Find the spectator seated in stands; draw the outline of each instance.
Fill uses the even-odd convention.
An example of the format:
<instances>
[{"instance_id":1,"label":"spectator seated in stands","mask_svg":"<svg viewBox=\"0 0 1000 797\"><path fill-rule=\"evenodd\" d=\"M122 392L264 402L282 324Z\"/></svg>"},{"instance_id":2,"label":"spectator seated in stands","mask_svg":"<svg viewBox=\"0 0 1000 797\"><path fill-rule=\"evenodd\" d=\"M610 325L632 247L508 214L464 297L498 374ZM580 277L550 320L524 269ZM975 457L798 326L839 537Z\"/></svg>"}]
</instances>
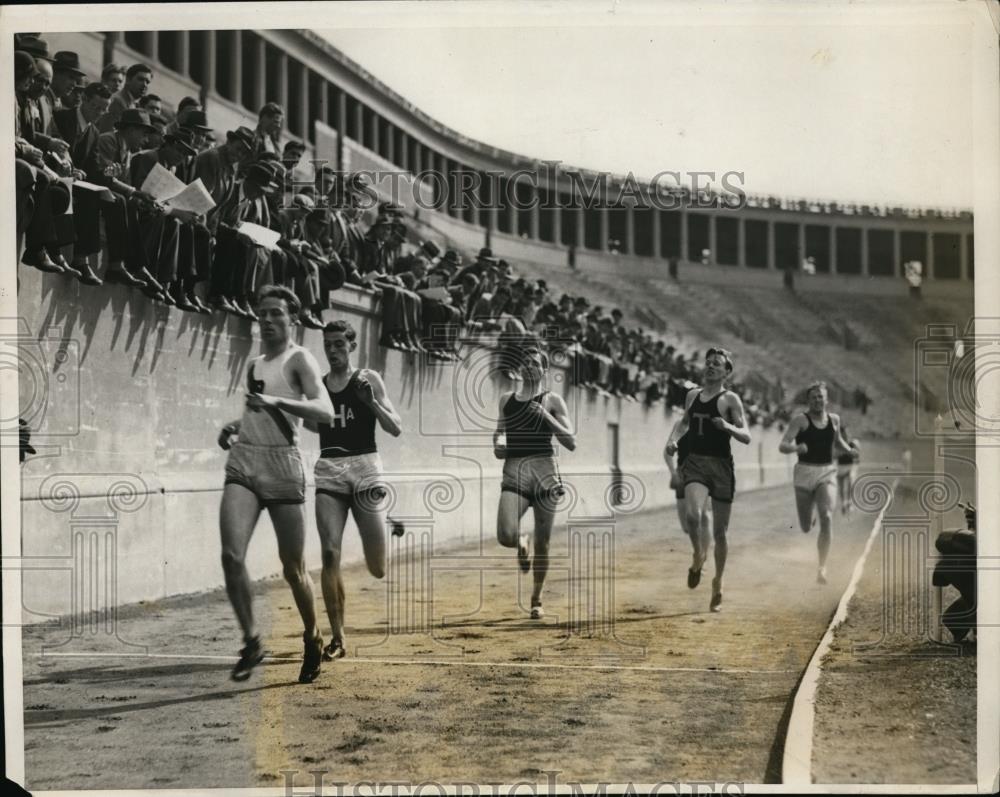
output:
<instances>
[{"instance_id":1,"label":"spectator seated in stands","mask_svg":"<svg viewBox=\"0 0 1000 797\"><path fill-rule=\"evenodd\" d=\"M116 94L124 87L126 79L126 71L124 67L112 63L105 66L102 71L101 81L108 89L112 97Z\"/></svg>"},{"instance_id":2,"label":"spectator seated in stands","mask_svg":"<svg viewBox=\"0 0 1000 797\"><path fill-rule=\"evenodd\" d=\"M113 202L101 202L107 236L109 266L105 274L105 281L141 288L150 296L164 295L163 288L144 265L139 233L139 212L150 208L155 202L154 198L130 183L130 164L133 155L144 148L147 135L153 128L146 113L136 108L124 109L114 125L114 131L100 134L86 168L89 181L106 187L112 191Z\"/></svg>"},{"instance_id":3,"label":"spectator seated in stands","mask_svg":"<svg viewBox=\"0 0 1000 797\"><path fill-rule=\"evenodd\" d=\"M121 89L113 95L107 112L98 123L99 130L104 134L113 131L125 110L136 109L138 101L146 94L153 79L153 72L148 65L139 63L129 67L125 74L125 82Z\"/></svg>"},{"instance_id":4,"label":"spectator seated in stands","mask_svg":"<svg viewBox=\"0 0 1000 797\"><path fill-rule=\"evenodd\" d=\"M252 151L252 159L257 160L262 152L269 152L280 157L282 151L279 144L284 122L284 109L275 102L268 102L259 110L258 123L254 131L254 143Z\"/></svg>"},{"instance_id":5,"label":"spectator seated in stands","mask_svg":"<svg viewBox=\"0 0 1000 797\"><path fill-rule=\"evenodd\" d=\"M53 108L57 111L62 109L76 107L79 103L82 90L86 84L86 74L80 67L79 54L69 51L60 51L55 53L53 60L53 76L50 88L50 96L53 102Z\"/></svg>"},{"instance_id":6,"label":"spectator seated in stands","mask_svg":"<svg viewBox=\"0 0 1000 797\"><path fill-rule=\"evenodd\" d=\"M184 310L198 312L204 309L180 276L187 274L187 268L181 268L181 230L184 225L204 225L204 220L199 214L156 203L150 207L140 207L137 214L140 227L138 237L146 270L153 275L162 290L152 298L170 305L175 305ZM162 143L155 149L148 149L136 154L130 161L130 183L140 189L154 167L158 165L176 176L180 166L196 155L191 131L182 128L163 137ZM188 267L187 258L191 252L184 250L184 267Z\"/></svg>"},{"instance_id":7,"label":"spectator seated in stands","mask_svg":"<svg viewBox=\"0 0 1000 797\"><path fill-rule=\"evenodd\" d=\"M145 94L137 99L135 106L147 112L151 118L155 116L163 116L163 111L162 100L158 95L152 94Z\"/></svg>"},{"instance_id":8,"label":"spectator seated in stands","mask_svg":"<svg viewBox=\"0 0 1000 797\"><path fill-rule=\"evenodd\" d=\"M233 131L227 131L225 143L210 147L196 156L194 166L194 176L201 180L216 206L208 212L206 219L207 230L215 237L215 253L210 269L210 283L208 301L211 306L226 312L243 315L236 307L230 292L232 288L233 264L225 259L233 250L234 230L226 224L220 235L219 226L223 219L223 211L229 215L237 190L237 172L239 165L249 157L253 143L253 133L249 128L240 127Z\"/></svg>"}]
</instances>

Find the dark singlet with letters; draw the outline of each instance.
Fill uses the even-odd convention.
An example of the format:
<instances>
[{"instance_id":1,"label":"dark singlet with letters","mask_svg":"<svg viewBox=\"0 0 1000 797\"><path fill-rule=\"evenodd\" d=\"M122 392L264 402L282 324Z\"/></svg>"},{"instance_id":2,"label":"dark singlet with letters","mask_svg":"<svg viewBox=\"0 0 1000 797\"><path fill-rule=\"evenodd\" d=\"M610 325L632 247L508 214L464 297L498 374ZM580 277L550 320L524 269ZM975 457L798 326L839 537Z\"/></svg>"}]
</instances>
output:
<instances>
[{"instance_id":1,"label":"dark singlet with letters","mask_svg":"<svg viewBox=\"0 0 1000 797\"><path fill-rule=\"evenodd\" d=\"M694 455L712 457L732 462L731 439L729 433L716 427L712 422L713 417L725 418L718 408L718 400L726 391L721 392L709 401L703 402L700 390L688 410L689 426L687 433L689 439L689 454Z\"/></svg>"},{"instance_id":2,"label":"dark singlet with letters","mask_svg":"<svg viewBox=\"0 0 1000 797\"><path fill-rule=\"evenodd\" d=\"M333 425L320 424L319 431L322 458L335 458L368 454L377 452L375 437L376 417L373 410L356 395L356 385L360 375L360 369L356 369L342 391L334 392L330 390L324 376L324 385L330 397L333 408Z\"/></svg>"}]
</instances>

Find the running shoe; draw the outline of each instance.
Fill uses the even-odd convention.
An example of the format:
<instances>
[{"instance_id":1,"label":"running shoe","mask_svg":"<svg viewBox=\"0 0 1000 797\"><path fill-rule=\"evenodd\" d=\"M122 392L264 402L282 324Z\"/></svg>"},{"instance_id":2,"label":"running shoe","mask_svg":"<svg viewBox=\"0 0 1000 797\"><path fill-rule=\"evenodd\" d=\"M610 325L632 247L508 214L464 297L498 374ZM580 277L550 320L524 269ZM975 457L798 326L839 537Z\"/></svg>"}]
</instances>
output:
<instances>
[{"instance_id":1,"label":"running shoe","mask_svg":"<svg viewBox=\"0 0 1000 797\"><path fill-rule=\"evenodd\" d=\"M323 650L323 660L327 662L342 658L347 654L342 641L334 639Z\"/></svg>"},{"instance_id":2,"label":"running shoe","mask_svg":"<svg viewBox=\"0 0 1000 797\"><path fill-rule=\"evenodd\" d=\"M699 585L701 576L701 568L697 569L689 568L687 579L687 585L690 589L694 589Z\"/></svg>"},{"instance_id":3,"label":"running shoe","mask_svg":"<svg viewBox=\"0 0 1000 797\"><path fill-rule=\"evenodd\" d=\"M517 554L518 563L521 571L525 573L529 572L531 565L527 542L520 540L518 545Z\"/></svg>"},{"instance_id":4,"label":"running shoe","mask_svg":"<svg viewBox=\"0 0 1000 797\"><path fill-rule=\"evenodd\" d=\"M721 612L722 596L721 584L718 584L713 578L712 590L712 594L710 602L710 611L715 612Z\"/></svg>"},{"instance_id":5,"label":"running shoe","mask_svg":"<svg viewBox=\"0 0 1000 797\"><path fill-rule=\"evenodd\" d=\"M323 641L321 636L317 634L314 638L306 638L304 642L304 655L302 667L298 679L300 683L310 683L316 680L320 673L321 663L323 656Z\"/></svg>"},{"instance_id":6,"label":"running shoe","mask_svg":"<svg viewBox=\"0 0 1000 797\"><path fill-rule=\"evenodd\" d=\"M246 645L240 652L240 658L232 671L231 676L232 680L239 682L245 681L249 678L253 668L261 662L265 655L265 653L259 636L255 636L247 641Z\"/></svg>"},{"instance_id":7,"label":"running shoe","mask_svg":"<svg viewBox=\"0 0 1000 797\"><path fill-rule=\"evenodd\" d=\"M541 620L544 616L544 611L542 607L541 603L533 603L531 609L530 617L534 620Z\"/></svg>"}]
</instances>

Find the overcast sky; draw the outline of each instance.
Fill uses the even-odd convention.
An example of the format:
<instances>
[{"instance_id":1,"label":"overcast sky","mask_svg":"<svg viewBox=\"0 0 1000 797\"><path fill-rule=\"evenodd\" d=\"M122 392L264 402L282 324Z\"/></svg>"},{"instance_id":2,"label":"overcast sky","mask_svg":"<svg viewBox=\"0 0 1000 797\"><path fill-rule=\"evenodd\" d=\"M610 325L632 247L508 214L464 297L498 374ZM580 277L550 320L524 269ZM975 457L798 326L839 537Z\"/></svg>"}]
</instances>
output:
<instances>
[{"instance_id":1,"label":"overcast sky","mask_svg":"<svg viewBox=\"0 0 1000 797\"><path fill-rule=\"evenodd\" d=\"M662 170L743 171L747 192L827 199L885 201L941 206L971 206L972 127L972 36L956 4L782 4L776 16L762 5L582 4L540 3L532 7L460 4L414 7L401 14L342 29L316 28L333 44L432 117L470 137L529 156L648 177Z\"/></svg>"}]
</instances>

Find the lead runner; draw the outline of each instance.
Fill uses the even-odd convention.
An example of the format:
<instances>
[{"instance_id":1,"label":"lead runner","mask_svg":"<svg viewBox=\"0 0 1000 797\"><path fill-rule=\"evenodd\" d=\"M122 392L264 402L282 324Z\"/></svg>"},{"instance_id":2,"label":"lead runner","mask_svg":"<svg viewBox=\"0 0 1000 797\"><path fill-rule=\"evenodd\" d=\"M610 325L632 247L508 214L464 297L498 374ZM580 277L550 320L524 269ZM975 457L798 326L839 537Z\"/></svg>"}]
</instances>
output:
<instances>
[{"instance_id":1,"label":"lead runner","mask_svg":"<svg viewBox=\"0 0 1000 797\"><path fill-rule=\"evenodd\" d=\"M808 411L791 420L779 445L779 451L784 454L798 453L798 460L794 468L793 479L797 510L801 531L808 534L813 524L814 506L819 517L820 529L817 542L818 554L817 583L827 584L826 564L832 541L832 521L837 475L837 465L834 459L835 445L849 452L857 452L857 442L844 439L839 416L827 410L828 395L825 382L817 381L807 387Z\"/></svg>"},{"instance_id":2,"label":"lead runner","mask_svg":"<svg viewBox=\"0 0 1000 797\"><path fill-rule=\"evenodd\" d=\"M247 372L247 399L242 418L223 427L218 439L219 446L229 451L220 514L222 561L227 592L246 642L231 676L235 681L245 681L266 654L254 623L250 580L245 561L247 549L261 510L267 508L275 531L283 573L291 589L304 626L304 658L298 681L309 684L319 675L323 642L316 621L312 583L304 562L305 512L305 474L298 446L300 418L315 422L330 422L333 410L326 392L322 389L318 364L309 351L291 341L290 330L300 313L298 298L289 289L279 286L264 286L259 295L257 309L263 353L252 361Z\"/></svg>"},{"instance_id":3,"label":"lead runner","mask_svg":"<svg viewBox=\"0 0 1000 797\"><path fill-rule=\"evenodd\" d=\"M722 580L728 553L727 533L735 491L735 473L730 441L734 439L748 445L751 440L740 397L725 388L725 381L734 369L731 354L725 349L711 348L706 351L702 388L693 388L686 398L685 413L672 431L666 446L666 454L673 455L677 450L677 441L686 434L690 435L689 453L681 469L689 529L698 528L700 514L710 496L712 502L715 573L712 583L711 611L720 612L722 601ZM688 583L692 589L699 584L702 564L708 553L704 550L702 560L689 570Z\"/></svg>"}]
</instances>

